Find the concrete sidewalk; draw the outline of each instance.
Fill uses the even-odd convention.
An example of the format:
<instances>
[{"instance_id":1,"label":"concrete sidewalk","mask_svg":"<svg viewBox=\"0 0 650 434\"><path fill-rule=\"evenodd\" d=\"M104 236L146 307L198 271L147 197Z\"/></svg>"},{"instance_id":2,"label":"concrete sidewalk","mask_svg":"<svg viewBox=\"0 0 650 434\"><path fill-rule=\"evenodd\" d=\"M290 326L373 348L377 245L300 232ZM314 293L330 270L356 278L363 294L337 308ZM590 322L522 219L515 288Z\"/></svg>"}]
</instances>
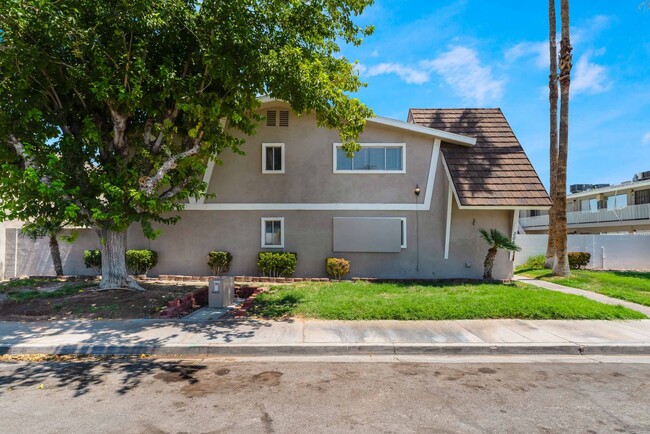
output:
<instances>
[{"instance_id":1,"label":"concrete sidewalk","mask_svg":"<svg viewBox=\"0 0 650 434\"><path fill-rule=\"evenodd\" d=\"M513 280L550 290L569 294L582 296L605 304L614 305L620 305L625 307L642 313L649 317L650 317L650 307L600 294L595 292L569 287L546 281L518 275L514 275Z\"/></svg>"},{"instance_id":2,"label":"concrete sidewalk","mask_svg":"<svg viewBox=\"0 0 650 434\"><path fill-rule=\"evenodd\" d=\"M463 354L650 354L650 320L629 321L505 320L413 321L337 321L303 320L271 321L241 320L206 322L193 322L177 320L130 320L126 321L70 321L29 323L0 322L0 354L176 354L183 355L204 354L248 356L312 355Z\"/></svg>"}]
</instances>

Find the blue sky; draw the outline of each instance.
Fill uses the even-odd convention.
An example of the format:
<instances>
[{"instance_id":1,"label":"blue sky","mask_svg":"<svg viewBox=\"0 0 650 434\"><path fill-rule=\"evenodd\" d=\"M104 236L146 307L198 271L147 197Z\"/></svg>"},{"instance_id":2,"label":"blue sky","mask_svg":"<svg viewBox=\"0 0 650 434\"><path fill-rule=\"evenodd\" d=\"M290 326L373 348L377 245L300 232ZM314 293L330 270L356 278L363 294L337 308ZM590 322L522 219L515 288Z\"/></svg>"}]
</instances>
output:
<instances>
[{"instance_id":1,"label":"blue sky","mask_svg":"<svg viewBox=\"0 0 650 434\"><path fill-rule=\"evenodd\" d=\"M548 1L448 1L378 0L357 20L363 24L375 24L376 32L359 47L344 47L343 54L351 60L358 60L360 76L369 85L356 95L379 115L405 120L409 107L500 107L503 111L543 181L548 187ZM571 5L571 33L574 49L570 109L570 129L568 183L617 183L631 179L636 172L650 170L650 13L639 9L640 0L607 1L603 0L572 0Z\"/></svg>"}]
</instances>

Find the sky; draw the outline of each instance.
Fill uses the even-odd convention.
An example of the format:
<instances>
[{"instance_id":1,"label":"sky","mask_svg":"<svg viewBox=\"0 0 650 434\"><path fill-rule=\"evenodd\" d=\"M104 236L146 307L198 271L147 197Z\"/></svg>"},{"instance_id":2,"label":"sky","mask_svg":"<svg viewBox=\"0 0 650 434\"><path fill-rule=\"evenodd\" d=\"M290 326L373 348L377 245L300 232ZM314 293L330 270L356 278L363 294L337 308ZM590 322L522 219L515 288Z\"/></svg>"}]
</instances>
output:
<instances>
[{"instance_id":1,"label":"sky","mask_svg":"<svg viewBox=\"0 0 650 434\"><path fill-rule=\"evenodd\" d=\"M409 108L497 107L501 108L545 185L549 186L548 1L480 0L443 1L439 0L377 0L356 22L375 25L375 32L359 47L345 46L342 54L352 61L358 60L357 70L367 86L355 95L380 115L405 121ZM631 180L635 173L650 170L650 11L640 9L641 0L571 0L570 21L573 56L570 107L568 183L618 183Z\"/></svg>"}]
</instances>

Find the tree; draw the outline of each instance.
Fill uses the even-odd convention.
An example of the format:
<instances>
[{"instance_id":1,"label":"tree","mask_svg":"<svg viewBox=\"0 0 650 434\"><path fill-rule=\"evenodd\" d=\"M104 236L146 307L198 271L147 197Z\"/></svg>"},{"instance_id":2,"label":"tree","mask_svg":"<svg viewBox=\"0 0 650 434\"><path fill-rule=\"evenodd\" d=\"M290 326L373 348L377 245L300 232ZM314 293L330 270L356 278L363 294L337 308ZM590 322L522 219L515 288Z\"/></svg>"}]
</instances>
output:
<instances>
[{"instance_id":1,"label":"tree","mask_svg":"<svg viewBox=\"0 0 650 434\"><path fill-rule=\"evenodd\" d=\"M556 21L555 0L549 0L549 55L550 63L549 86L550 118L550 192L551 198L555 198L557 181L558 141L558 119L557 115L558 101L558 85L556 29ZM554 265L556 229L557 224L556 212L557 206L553 205L549 211L549 225L547 247L544 267L551 269Z\"/></svg>"},{"instance_id":2,"label":"tree","mask_svg":"<svg viewBox=\"0 0 650 434\"><path fill-rule=\"evenodd\" d=\"M490 232L482 228L479 231L482 237L490 246L484 262L484 266L483 279L492 279L492 272L495 260L498 250L515 251L519 251L522 249L515 244L513 240L506 235L496 229L490 229Z\"/></svg>"},{"instance_id":3,"label":"tree","mask_svg":"<svg viewBox=\"0 0 650 434\"><path fill-rule=\"evenodd\" d=\"M261 117L255 113L261 93L289 102L297 113L315 112L319 126L338 129L348 153L359 149L354 142L373 113L358 100L348 96L363 86L351 63L340 54L340 43L359 45L372 28L357 26L353 21L373 0L316 0L308 2L289 2L277 0L138 0L103 2L94 0L41 1L4 0L0 17L0 190L25 182L37 190L16 188L14 200L0 202L0 213L9 219L28 219L43 195L63 202L62 207L72 224L96 228L103 256L101 288L142 288L128 276L125 261L127 228L137 222L151 239L159 234L152 224L175 224L187 198L206 195L202 175L209 160L219 164L219 154L228 150L241 154L243 140L235 138L234 131L252 135Z\"/></svg>"},{"instance_id":4,"label":"tree","mask_svg":"<svg viewBox=\"0 0 650 434\"><path fill-rule=\"evenodd\" d=\"M572 49L570 41L569 22L569 0L561 0L561 29L562 35L560 45L559 73L560 93L560 107L559 140L556 188L554 203L556 210L555 241L555 256L553 270L553 275L566 276L570 274L567 249L566 179L567 175L569 112L569 102L570 74L572 66Z\"/></svg>"}]
</instances>

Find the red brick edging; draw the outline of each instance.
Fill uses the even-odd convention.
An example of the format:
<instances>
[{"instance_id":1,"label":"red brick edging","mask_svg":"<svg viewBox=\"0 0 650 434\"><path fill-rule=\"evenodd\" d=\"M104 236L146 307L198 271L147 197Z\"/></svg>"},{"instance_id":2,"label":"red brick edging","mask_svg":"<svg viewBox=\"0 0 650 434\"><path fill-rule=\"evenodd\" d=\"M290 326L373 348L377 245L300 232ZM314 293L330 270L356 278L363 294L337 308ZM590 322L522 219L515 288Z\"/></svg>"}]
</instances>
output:
<instances>
[{"instance_id":1,"label":"red brick edging","mask_svg":"<svg viewBox=\"0 0 650 434\"><path fill-rule=\"evenodd\" d=\"M252 305L254 300L259 294L268 290L270 288L264 287L257 287L253 289L253 293L249 295L242 304L242 305L234 309L228 313L228 316L232 318L240 318L244 317L249 309Z\"/></svg>"},{"instance_id":2,"label":"red brick edging","mask_svg":"<svg viewBox=\"0 0 650 434\"><path fill-rule=\"evenodd\" d=\"M191 293L184 296L168 302L166 307L160 314L160 318L171 318L176 317L190 310L198 307L208 305L208 287L195 290Z\"/></svg>"}]
</instances>

